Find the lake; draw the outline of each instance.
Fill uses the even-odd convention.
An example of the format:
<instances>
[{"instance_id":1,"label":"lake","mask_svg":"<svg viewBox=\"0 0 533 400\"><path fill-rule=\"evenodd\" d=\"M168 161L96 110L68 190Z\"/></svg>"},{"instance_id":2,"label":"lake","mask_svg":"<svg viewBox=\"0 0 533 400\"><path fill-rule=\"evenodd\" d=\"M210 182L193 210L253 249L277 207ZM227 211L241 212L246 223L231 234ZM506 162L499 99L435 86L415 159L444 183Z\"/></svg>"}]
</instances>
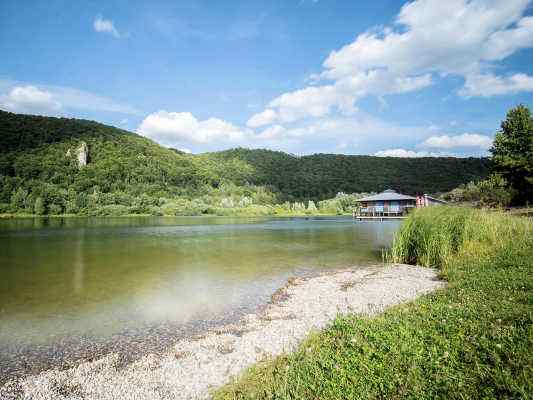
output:
<instances>
[{"instance_id":1,"label":"lake","mask_svg":"<svg viewBox=\"0 0 533 400\"><path fill-rule=\"evenodd\" d=\"M181 217L134 217L127 218L6 219L0 221L0 380L37 372L52 366L64 366L83 360L94 359L110 351L118 351L124 354L125 362L147 351L162 351L179 337L198 333L211 326L234 320L268 302L271 294L292 276L311 274L317 271L381 262L381 251L390 244L399 222L357 222L347 217L271 218Z\"/></svg>"}]
</instances>

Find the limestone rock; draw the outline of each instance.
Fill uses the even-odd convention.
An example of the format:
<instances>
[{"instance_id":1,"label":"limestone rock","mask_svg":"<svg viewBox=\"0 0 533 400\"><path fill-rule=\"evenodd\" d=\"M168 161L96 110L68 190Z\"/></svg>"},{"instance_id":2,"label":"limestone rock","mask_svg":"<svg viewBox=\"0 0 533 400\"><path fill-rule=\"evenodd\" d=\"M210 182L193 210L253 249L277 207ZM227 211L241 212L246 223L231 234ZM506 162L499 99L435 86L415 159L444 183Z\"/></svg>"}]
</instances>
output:
<instances>
[{"instance_id":1,"label":"limestone rock","mask_svg":"<svg viewBox=\"0 0 533 400\"><path fill-rule=\"evenodd\" d=\"M78 162L78 168L80 169L87 165L88 161L89 151L87 144L85 142L81 142L80 146L76 149L77 158Z\"/></svg>"}]
</instances>

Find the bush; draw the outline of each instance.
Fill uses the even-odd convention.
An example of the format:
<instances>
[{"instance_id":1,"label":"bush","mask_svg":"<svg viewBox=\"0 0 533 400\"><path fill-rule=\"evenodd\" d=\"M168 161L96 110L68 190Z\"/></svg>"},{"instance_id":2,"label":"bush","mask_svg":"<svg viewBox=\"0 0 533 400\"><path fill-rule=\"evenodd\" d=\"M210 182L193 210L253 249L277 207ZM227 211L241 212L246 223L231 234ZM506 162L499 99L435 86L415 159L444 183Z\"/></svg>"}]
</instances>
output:
<instances>
[{"instance_id":1,"label":"bush","mask_svg":"<svg viewBox=\"0 0 533 400\"><path fill-rule=\"evenodd\" d=\"M91 215L96 216L122 216L130 214L130 207L122 205L116 204L112 204L110 205L106 205L102 206L95 210Z\"/></svg>"},{"instance_id":2,"label":"bush","mask_svg":"<svg viewBox=\"0 0 533 400\"><path fill-rule=\"evenodd\" d=\"M63 211L61 206L57 204L49 204L48 207L48 214L53 215L58 215L62 214L62 210Z\"/></svg>"},{"instance_id":3,"label":"bush","mask_svg":"<svg viewBox=\"0 0 533 400\"><path fill-rule=\"evenodd\" d=\"M46 211L44 200L43 201L42 197L37 197L34 204L34 213L37 215L44 215Z\"/></svg>"},{"instance_id":4,"label":"bush","mask_svg":"<svg viewBox=\"0 0 533 400\"><path fill-rule=\"evenodd\" d=\"M443 195L444 200L459 203L471 203L476 206L487 207L504 207L509 205L515 195L515 192L500 175L493 174L487 179L476 183L472 182L461 186Z\"/></svg>"}]
</instances>

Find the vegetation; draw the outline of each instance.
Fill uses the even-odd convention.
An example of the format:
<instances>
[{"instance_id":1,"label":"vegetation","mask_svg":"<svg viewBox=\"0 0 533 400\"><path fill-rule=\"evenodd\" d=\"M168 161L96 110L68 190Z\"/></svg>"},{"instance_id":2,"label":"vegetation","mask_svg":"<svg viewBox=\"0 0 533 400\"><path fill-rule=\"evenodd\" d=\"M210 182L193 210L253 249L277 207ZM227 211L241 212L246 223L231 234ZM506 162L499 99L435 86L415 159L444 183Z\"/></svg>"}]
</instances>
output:
<instances>
[{"instance_id":1,"label":"vegetation","mask_svg":"<svg viewBox=\"0 0 533 400\"><path fill-rule=\"evenodd\" d=\"M496 134L493 147L491 150L494 166L494 170L506 180L514 193L513 199L515 204L523 204L527 201L533 199L533 120L530 110L522 104L508 112L506 120L501 123L501 131Z\"/></svg>"},{"instance_id":2,"label":"vegetation","mask_svg":"<svg viewBox=\"0 0 533 400\"><path fill-rule=\"evenodd\" d=\"M210 154L211 157L222 160L238 159L246 162L254 167L255 171L250 182L257 185L270 185L275 187L290 200L301 199L323 200L334 197L337 192L353 193L362 192L378 192L391 187L403 193L410 194L445 192L470 181L485 179L491 164L488 159L472 158L435 157L421 158L401 158L330 154L317 154L299 157L281 152L266 150L254 150L239 148Z\"/></svg>"},{"instance_id":3,"label":"vegetation","mask_svg":"<svg viewBox=\"0 0 533 400\"><path fill-rule=\"evenodd\" d=\"M424 399L464 399L477 398L524 399L533 397L533 323L533 280L533 222L529 219L459 207L433 207L415 211L404 223L394 242L389 258L396 262L405 262L441 268L441 277L449 282L447 288L422 297L413 302L395 307L373 318L354 315L337 318L331 327L323 332L312 335L295 353L276 358L253 367L239 379L216 392L215 399L394 399L401 398Z\"/></svg>"},{"instance_id":4,"label":"vegetation","mask_svg":"<svg viewBox=\"0 0 533 400\"><path fill-rule=\"evenodd\" d=\"M456 203L466 203L481 207L504 207L510 204L515 195L515 191L509 187L506 180L501 175L493 174L486 179L479 182L470 182L465 185L461 185L457 188L441 196L444 200Z\"/></svg>"},{"instance_id":5,"label":"vegetation","mask_svg":"<svg viewBox=\"0 0 533 400\"><path fill-rule=\"evenodd\" d=\"M473 179L482 179L488 174L488 159L459 159L449 158L403 159L319 154L311 156L297 157L280 152L238 149L216 153L193 155L162 147L148 139L123 130L86 120L19 115L0 111L0 213L50 215L62 214L100 216L140 214L165 215L293 215L323 213L340 214L350 212L356 200L366 192L374 192L390 187L410 193L444 191ZM79 167L77 151L85 143L89 151L87 165Z\"/></svg>"},{"instance_id":6,"label":"vegetation","mask_svg":"<svg viewBox=\"0 0 533 400\"><path fill-rule=\"evenodd\" d=\"M501 124L501 131L496 134L492 151L492 174L484 180L468 182L442 195L443 199L457 203L468 203L475 206L488 207L505 207L511 205L521 205L526 204L533 199L533 120L529 109L521 104L508 112L506 119Z\"/></svg>"}]
</instances>

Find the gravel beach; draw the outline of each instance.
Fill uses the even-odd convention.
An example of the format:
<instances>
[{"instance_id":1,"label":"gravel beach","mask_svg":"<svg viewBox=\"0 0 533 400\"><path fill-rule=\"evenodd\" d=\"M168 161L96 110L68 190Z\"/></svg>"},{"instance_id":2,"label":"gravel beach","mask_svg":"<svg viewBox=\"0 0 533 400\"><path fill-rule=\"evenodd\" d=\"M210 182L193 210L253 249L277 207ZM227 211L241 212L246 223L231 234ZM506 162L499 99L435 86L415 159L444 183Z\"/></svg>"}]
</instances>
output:
<instances>
[{"instance_id":1,"label":"gravel beach","mask_svg":"<svg viewBox=\"0 0 533 400\"><path fill-rule=\"evenodd\" d=\"M293 278L282 288L272 295L272 301L256 313L247 315L240 323L219 327L203 335L179 341L162 355L148 355L129 365L123 365L118 354L111 354L99 360L85 363L67 370L51 370L8 383L0 389L0 399L138 399L208 399L211 390L224 384L251 365L263 359L292 351L312 330L323 329L339 314L353 313L374 314L389 306L410 300L420 295L444 286L444 282L438 280L436 270L412 266L395 264L338 271L307 278Z\"/></svg>"}]
</instances>

